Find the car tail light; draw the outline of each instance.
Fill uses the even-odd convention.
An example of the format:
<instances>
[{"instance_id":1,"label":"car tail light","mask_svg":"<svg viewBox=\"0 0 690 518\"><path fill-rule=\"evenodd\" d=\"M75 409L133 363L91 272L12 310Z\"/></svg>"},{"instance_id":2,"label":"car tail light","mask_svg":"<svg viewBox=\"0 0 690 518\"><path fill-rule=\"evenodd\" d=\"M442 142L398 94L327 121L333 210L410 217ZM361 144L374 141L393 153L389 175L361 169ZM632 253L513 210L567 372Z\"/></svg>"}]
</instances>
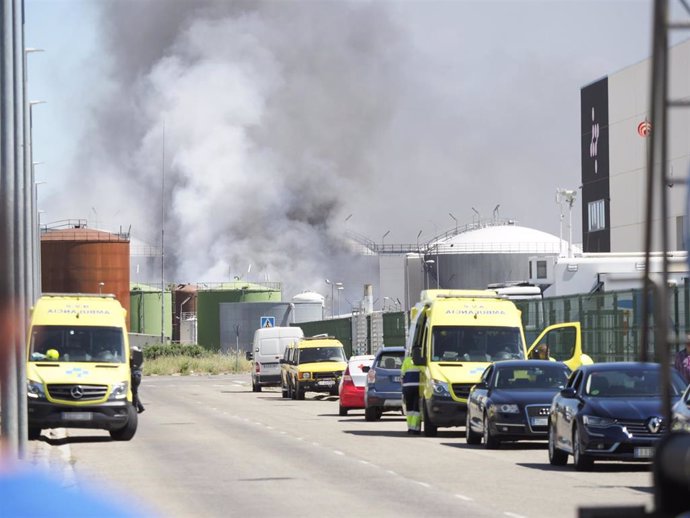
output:
<instances>
[{"instance_id":1,"label":"car tail light","mask_svg":"<svg viewBox=\"0 0 690 518\"><path fill-rule=\"evenodd\" d=\"M256 373L260 373L261 369L260 363L256 362L255 365L255 371Z\"/></svg>"},{"instance_id":2,"label":"car tail light","mask_svg":"<svg viewBox=\"0 0 690 518\"><path fill-rule=\"evenodd\" d=\"M368 383L375 383L376 379L376 372L373 368L371 369L370 369L367 375L367 379Z\"/></svg>"},{"instance_id":3,"label":"car tail light","mask_svg":"<svg viewBox=\"0 0 690 518\"><path fill-rule=\"evenodd\" d=\"M352 378L350 374L349 367L348 366L345 371L342 378L343 382L343 384L353 384Z\"/></svg>"}]
</instances>

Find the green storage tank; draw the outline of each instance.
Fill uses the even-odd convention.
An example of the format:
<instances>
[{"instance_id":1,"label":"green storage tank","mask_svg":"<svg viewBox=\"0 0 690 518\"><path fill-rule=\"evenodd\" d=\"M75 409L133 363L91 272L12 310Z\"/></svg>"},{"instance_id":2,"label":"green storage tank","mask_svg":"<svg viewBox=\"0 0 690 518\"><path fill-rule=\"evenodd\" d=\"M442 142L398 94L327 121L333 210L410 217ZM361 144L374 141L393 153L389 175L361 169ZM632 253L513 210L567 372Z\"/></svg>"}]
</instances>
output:
<instances>
[{"instance_id":1,"label":"green storage tank","mask_svg":"<svg viewBox=\"0 0 690 518\"><path fill-rule=\"evenodd\" d=\"M238 281L211 285L207 284L198 284L197 301L197 333L198 343L207 349L216 351L220 350L220 303L245 302L281 302L281 292L280 283L251 283Z\"/></svg>"},{"instance_id":2,"label":"green storage tank","mask_svg":"<svg viewBox=\"0 0 690 518\"><path fill-rule=\"evenodd\" d=\"M160 337L161 333L161 292L160 287L143 284L130 284L130 331L133 333L140 333ZM163 294L163 298L165 311L164 326L164 335L168 340L172 335L172 298L170 289L166 289Z\"/></svg>"}]
</instances>

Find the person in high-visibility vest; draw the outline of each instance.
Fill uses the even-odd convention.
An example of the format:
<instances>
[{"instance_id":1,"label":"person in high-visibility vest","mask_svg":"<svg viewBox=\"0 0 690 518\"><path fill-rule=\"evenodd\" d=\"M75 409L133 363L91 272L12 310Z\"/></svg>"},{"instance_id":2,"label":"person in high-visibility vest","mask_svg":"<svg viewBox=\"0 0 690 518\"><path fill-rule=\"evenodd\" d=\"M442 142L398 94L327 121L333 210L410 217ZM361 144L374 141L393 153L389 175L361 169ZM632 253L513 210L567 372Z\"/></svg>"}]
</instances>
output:
<instances>
[{"instance_id":1,"label":"person in high-visibility vest","mask_svg":"<svg viewBox=\"0 0 690 518\"><path fill-rule=\"evenodd\" d=\"M421 431L421 420L419 399L420 370L418 366L413 363L411 355L405 357L401 367L402 385L402 391L405 404L408 434L415 435L420 435Z\"/></svg>"}]
</instances>

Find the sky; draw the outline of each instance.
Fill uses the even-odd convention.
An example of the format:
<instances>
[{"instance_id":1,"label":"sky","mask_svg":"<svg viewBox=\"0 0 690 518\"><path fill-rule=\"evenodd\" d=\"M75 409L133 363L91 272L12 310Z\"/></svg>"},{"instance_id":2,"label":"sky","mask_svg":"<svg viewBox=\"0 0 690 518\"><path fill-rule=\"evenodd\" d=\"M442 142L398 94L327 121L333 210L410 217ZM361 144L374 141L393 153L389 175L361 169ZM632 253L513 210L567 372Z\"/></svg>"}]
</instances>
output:
<instances>
[{"instance_id":1,"label":"sky","mask_svg":"<svg viewBox=\"0 0 690 518\"><path fill-rule=\"evenodd\" d=\"M221 281L236 277L292 282L293 291L312 288L348 266L350 260L341 236L352 231L379 243L414 243L420 231L422 243L456 226L495 216L558 235L561 210L555 199L556 189L580 187L580 88L650 56L651 0L443 0L302 1L132 0L26 0L26 46L45 50L28 56L29 98L47 102L33 107L33 159L36 165L42 223L86 218L90 226L113 231L130 229L134 242L159 246L164 229L167 275L179 282ZM581 240L580 207L576 202L573 213L575 242Z\"/></svg>"}]
</instances>

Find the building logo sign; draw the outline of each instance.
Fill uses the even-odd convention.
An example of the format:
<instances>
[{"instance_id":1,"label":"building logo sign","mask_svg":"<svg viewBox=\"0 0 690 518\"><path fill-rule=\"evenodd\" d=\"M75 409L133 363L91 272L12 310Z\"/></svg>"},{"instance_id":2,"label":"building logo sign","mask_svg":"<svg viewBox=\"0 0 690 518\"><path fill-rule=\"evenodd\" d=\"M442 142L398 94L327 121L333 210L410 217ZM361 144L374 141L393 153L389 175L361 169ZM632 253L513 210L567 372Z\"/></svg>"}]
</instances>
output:
<instances>
[{"instance_id":1,"label":"building logo sign","mask_svg":"<svg viewBox=\"0 0 690 518\"><path fill-rule=\"evenodd\" d=\"M652 127L650 120L649 122L645 117L645 120L639 123L637 127L637 132L639 136L644 138L648 137L651 133Z\"/></svg>"}]
</instances>

